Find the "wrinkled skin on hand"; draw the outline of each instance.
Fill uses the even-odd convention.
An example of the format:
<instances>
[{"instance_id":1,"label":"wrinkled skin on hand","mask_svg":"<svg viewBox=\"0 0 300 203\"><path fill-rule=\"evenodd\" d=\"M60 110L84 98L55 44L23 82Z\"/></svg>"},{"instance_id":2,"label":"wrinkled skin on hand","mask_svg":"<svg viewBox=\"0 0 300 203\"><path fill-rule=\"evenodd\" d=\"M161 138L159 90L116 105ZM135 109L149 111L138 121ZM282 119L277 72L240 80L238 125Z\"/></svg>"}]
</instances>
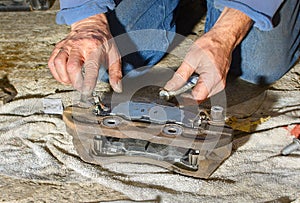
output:
<instances>
[{"instance_id":1,"label":"wrinkled skin on hand","mask_svg":"<svg viewBox=\"0 0 300 203\"><path fill-rule=\"evenodd\" d=\"M183 95L188 99L196 100L199 103L216 94L225 88L227 74L229 70L231 61L231 56L234 49L242 40L247 33L253 23L250 18L241 12L235 9L225 8L218 20L212 29L194 42L192 46L185 57L184 61L178 69L170 81L167 82L164 88L167 90L176 90L186 83L186 82L194 72L200 75L197 84L193 89L191 95Z\"/></svg>"},{"instance_id":2,"label":"wrinkled skin on hand","mask_svg":"<svg viewBox=\"0 0 300 203\"><path fill-rule=\"evenodd\" d=\"M184 61L174 74L172 79L168 81L164 88L167 90L175 90L179 88L185 84L192 74L197 73L199 76L198 82L192 91L192 95L183 94L186 97L201 102L207 98L217 93L225 88L226 80L226 76L228 72L231 60L231 54L230 50L223 46L222 47L222 43L211 39L210 33L207 34L195 41L194 43L185 57Z\"/></svg>"},{"instance_id":3,"label":"wrinkled skin on hand","mask_svg":"<svg viewBox=\"0 0 300 203\"><path fill-rule=\"evenodd\" d=\"M121 80L122 76L120 55L111 35L106 17L104 14L99 14L72 24L71 31L66 38L59 42L55 47L49 59L48 66L52 74L56 80L64 84L71 85L76 89L80 91L85 95L90 95L92 92L96 84L100 65L103 65L108 68L110 83L115 92L122 92ZM84 66L84 75L82 70Z\"/></svg>"}]
</instances>

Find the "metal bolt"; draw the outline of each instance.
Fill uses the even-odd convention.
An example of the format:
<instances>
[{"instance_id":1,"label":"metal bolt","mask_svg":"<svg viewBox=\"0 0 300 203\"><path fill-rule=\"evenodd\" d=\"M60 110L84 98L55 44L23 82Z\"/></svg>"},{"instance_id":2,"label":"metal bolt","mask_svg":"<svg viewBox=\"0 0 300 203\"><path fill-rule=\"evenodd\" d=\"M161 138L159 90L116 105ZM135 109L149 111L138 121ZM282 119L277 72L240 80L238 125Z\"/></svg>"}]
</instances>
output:
<instances>
[{"instance_id":1,"label":"metal bolt","mask_svg":"<svg viewBox=\"0 0 300 203\"><path fill-rule=\"evenodd\" d=\"M199 163L198 162L199 150L195 150L194 152L188 154L188 160L190 165L195 166Z\"/></svg>"},{"instance_id":2,"label":"metal bolt","mask_svg":"<svg viewBox=\"0 0 300 203\"><path fill-rule=\"evenodd\" d=\"M300 140L296 138L294 138L292 143L286 146L281 152L282 155L288 155L295 151L300 149Z\"/></svg>"},{"instance_id":3,"label":"metal bolt","mask_svg":"<svg viewBox=\"0 0 300 203\"><path fill-rule=\"evenodd\" d=\"M93 140L94 145L94 149L97 154L100 154L102 151L102 142L103 144L102 137L100 136L95 136Z\"/></svg>"},{"instance_id":4,"label":"metal bolt","mask_svg":"<svg viewBox=\"0 0 300 203\"><path fill-rule=\"evenodd\" d=\"M174 124L168 124L164 126L163 130L162 130L165 135L174 136L174 137L177 136L181 135L183 132L183 128L181 126Z\"/></svg>"},{"instance_id":5,"label":"metal bolt","mask_svg":"<svg viewBox=\"0 0 300 203\"><path fill-rule=\"evenodd\" d=\"M220 106L212 106L211 108L211 112L210 114L212 121L224 121L224 117L223 112L224 112L224 108Z\"/></svg>"},{"instance_id":6,"label":"metal bolt","mask_svg":"<svg viewBox=\"0 0 300 203\"><path fill-rule=\"evenodd\" d=\"M103 125L110 128L115 128L119 126L122 122L121 118L114 116L106 116L108 117L103 118Z\"/></svg>"},{"instance_id":7,"label":"metal bolt","mask_svg":"<svg viewBox=\"0 0 300 203\"><path fill-rule=\"evenodd\" d=\"M159 92L160 99L161 98L165 100L168 100L175 96L179 95L185 92L190 89L191 89L196 85L199 78L199 76L194 75L192 76L191 76L187 83L183 86L177 90L172 91L162 90Z\"/></svg>"}]
</instances>

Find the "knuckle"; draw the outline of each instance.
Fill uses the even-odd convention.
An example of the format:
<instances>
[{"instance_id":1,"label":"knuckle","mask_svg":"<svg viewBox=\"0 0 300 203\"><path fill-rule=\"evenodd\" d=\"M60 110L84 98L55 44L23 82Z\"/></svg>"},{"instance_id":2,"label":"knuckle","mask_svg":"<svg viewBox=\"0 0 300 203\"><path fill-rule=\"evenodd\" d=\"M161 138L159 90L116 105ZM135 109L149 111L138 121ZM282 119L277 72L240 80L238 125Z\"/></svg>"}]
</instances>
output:
<instances>
[{"instance_id":1,"label":"knuckle","mask_svg":"<svg viewBox=\"0 0 300 203\"><path fill-rule=\"evenodd\" d=\"M187 81L188 77L189 77L187 73L185 72L179 71L181 72L176 72L174 76L174 80L176 78L178 80L183 81Z\"/></svg>"},{"instance_id":2,"label":"knuckle","mask_svg":"<svg viewBox=\"0 0 300 203\"><path fill-rule=\"evenodd\" d=\"M99 63L95 60L89 60L85 62L85 69L89 71L93 71L93 72L98 70L99 66L100 67Z\"/></svg>"}]
</instances>

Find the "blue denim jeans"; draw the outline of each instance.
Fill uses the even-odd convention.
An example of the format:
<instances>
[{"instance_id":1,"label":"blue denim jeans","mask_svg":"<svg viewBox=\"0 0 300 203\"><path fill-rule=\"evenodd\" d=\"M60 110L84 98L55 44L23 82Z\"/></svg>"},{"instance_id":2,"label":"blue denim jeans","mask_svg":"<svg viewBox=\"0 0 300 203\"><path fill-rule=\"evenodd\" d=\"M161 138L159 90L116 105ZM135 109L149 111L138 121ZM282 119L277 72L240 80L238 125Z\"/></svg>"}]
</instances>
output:
<instances>
[{"instance_id":1,"label":"blue denim jeans","mask_svg":"<svg viewBox=\"0 0 300 203\"><path fill-rule=\"evenodd\" d=\"M108 22L109 20L110 29L122 57L122 67L123 75L127 75L127 77L135 77L144 73L161 59L166 53L175 36L176 28L174 20L174 12L180 0L122 0L113 11L107 14ZM99 74L100 79L104 80L108 78L104 68L101 68Z\"/></svg>"},{"instance_id":2,"label":"blue denim jeans","mask_svg":"<svg viewBox=\"0 0 300 203\"><path fill-rule=\"evenodd\" d=\"M152 66L160 60L165 54L175 35L176 26L175 19L175 12L180 0L122 0L117 6L115 10L107 14L111 31L115 39L122 57L123 71L123 75L130 72L130 76L134 77L145 72L147 68ZM299 57L300 30L300 5L299 1L287 0L283 5L278 14L280 18L279 24L272 31L261 31L254 27L252 27L248 34L239 46L234 50L232 64L230 69L230 73L238 76L247 81L258 84L268 84L277 80L285 74L295 63ZM214 0L207 0L207 18L205 28L206 33L212 27L220 15L220 11L214 7ZM135 32L135 31L147 29L146 32Z\"/></svg>"},{"instance_id":3,"label":"blue denim jeans","mask_svg":"<svg viewBox=\"0 0 300 203\"><path fill-rule=\"evenodd\" d=\"M237 48L234 50L232 60L231 68L230 72L237 76L239 76L244 80L257 84L269 84L274 82L283 76L295 63L298 59L300 54L300 1L286 0L283 4L280 10L276 15L275 18L279 18L279 23L275 28L270 31L261 31L253 26L248 34ZM220 11L214 7L214 0L207 0L207 18L205 26L205 32L208 32L214 24L220 15Z\"/></svg>"}]
</instances>

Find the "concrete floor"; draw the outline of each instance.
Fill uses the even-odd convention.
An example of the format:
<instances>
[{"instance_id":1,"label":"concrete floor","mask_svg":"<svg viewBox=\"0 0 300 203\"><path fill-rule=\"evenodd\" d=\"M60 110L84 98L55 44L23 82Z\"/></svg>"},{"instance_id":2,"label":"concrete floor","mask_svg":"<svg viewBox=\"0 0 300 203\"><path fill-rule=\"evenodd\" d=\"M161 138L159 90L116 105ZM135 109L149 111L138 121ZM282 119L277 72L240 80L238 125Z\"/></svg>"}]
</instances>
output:
<instances>
[{"instance_id":1,"label":"concrete floor","mask_svg":"<svg viewBox=\"0 0 300 203\"><path fill-rule=\"evenodd\" d=\"M155 189L168 197L169 194L177 197L178 202L184 202L185 195L191 195L189 202L209 201L228 202L232 201L243 202L251 200L255 202L289 202L294 201L299 203L300 191L299 186L300 176L299 153L289 159L279 158L260 165L263 159L276 155L281 148L291 141L291 137L287 137L283 128L274 128L273 131L259 132L248 135L235 143L238 146L240 142L247 140L248 144L236 148L233 157L225 162L209 181L195 180L172 176L176 181L176 178L184 180L194 188L200 184L202 188L192 195L187 192L172 193L167 189L161 189L158 185ZM55 24L55 14L58 8L57 3L52 10L40 12L18 12L0 13L0 75L2 79L5 75L18 93L14 100L19 101L35 98L42 98L49 95L72 91L71 87L64 86L55 81L47 68L47 61L56 42L62 39L69 31L69 26L59 26ZM6 202L91 202L117 200L131 198L136 196L126 190L118 189L107 184L103 184L85 180L81 181L74 179L52 181L44 179L25 177L19 174L11 172L4 172L0 166L0 200ZM274 90L289 94L289 92L299 96L300 84L300 68L299 63L281 80L273 85L269 90ZM168 57L161 62L161 66L171 66L176 67L180 62ZM201 23L196 25L194 29L196 35L191 35L190 40L198 36L203 31L203 19ZM267 152L262 149L263 144L259 143L260 138L263 142L270 144ZM72 101L70 98L63 98L64 106L70 105ZM268 174L267 170L273 170L273 175ZM299 123L299 120L295 119L290 123ZM283 176L293 174L292 178ZM6 119L2 113L2 122ZM276 174L280 168L280 175ZM160 177L164 178L164 171ZM271 136L278 133L275 138ZM299 109L299 103L295 106ZM140 194L136 194L137 200ZM143 186L146 192L147 187ZM247 172L247 168L252 169ZM135 181L128 178L131 182ZM1 108L5 109L5 105Z\"/></svg>"}]
</instances>

